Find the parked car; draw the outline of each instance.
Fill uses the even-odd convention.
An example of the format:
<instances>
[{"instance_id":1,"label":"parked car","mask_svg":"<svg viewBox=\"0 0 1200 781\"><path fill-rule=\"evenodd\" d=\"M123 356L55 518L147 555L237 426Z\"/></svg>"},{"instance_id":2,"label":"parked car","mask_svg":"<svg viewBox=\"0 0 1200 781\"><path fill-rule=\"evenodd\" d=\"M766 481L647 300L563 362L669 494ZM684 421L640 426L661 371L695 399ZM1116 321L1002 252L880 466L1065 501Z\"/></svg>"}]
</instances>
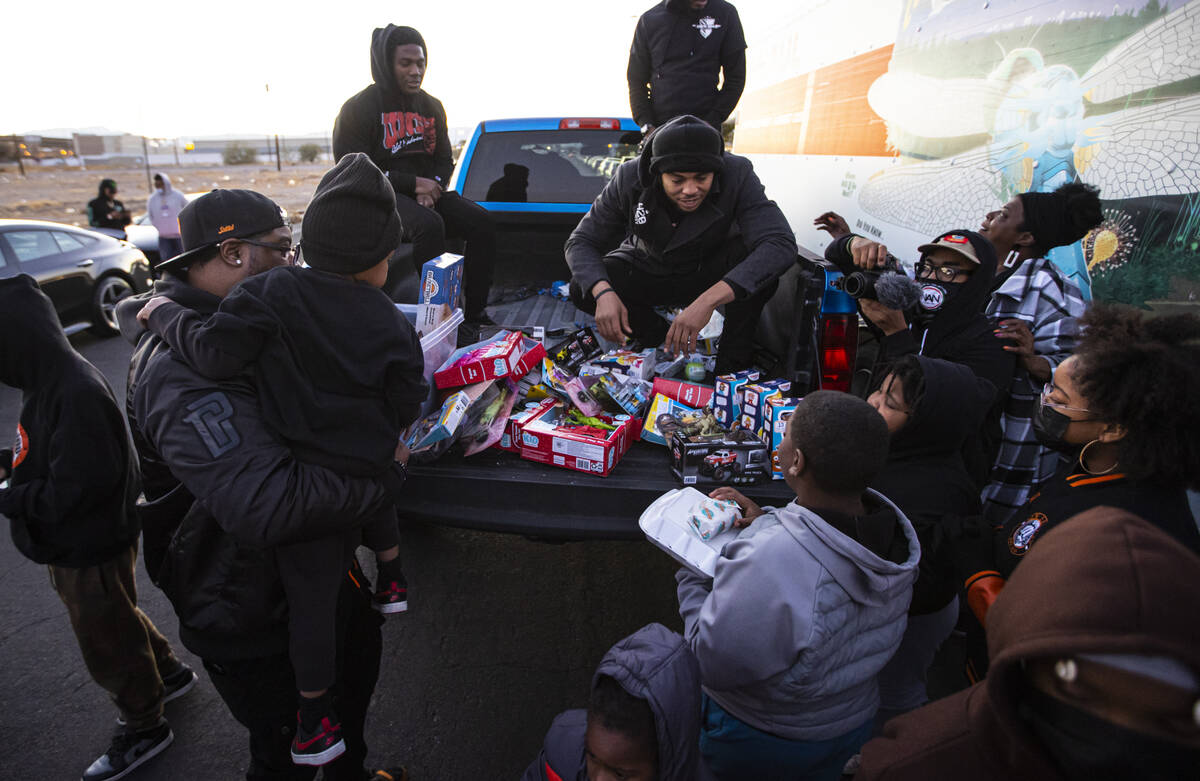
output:
<instances>
[{"instance_id":1,"label":"parked car","mask_svg":"<svg viewBox=\"0 0 1200 781\"><path fill-rule=\"evenodd\" d=\"M115 306L124 296L148 290L151 278L149 262L144 254L131 243L92 231L51 222L0 219L0 279L24 273L32 276L52 301L68 334L90 327L99 335L111 335L117 332Z\"/></svg>"},{"instance_id":2,"label":"parked car","mask_svg":"<svg viewBox=\"0 0 1200 781\"><path fill-rule=\"evenodd\" d=\"M159 234L149 217L149 213L142 213L134 218L132 223L126 227L125 232L128 240L145 254L152 267L162 261L158 249L158 242ZM205 194L204 192L185 193L186 199L190 202Z\"/></svg>"}]
</instances>

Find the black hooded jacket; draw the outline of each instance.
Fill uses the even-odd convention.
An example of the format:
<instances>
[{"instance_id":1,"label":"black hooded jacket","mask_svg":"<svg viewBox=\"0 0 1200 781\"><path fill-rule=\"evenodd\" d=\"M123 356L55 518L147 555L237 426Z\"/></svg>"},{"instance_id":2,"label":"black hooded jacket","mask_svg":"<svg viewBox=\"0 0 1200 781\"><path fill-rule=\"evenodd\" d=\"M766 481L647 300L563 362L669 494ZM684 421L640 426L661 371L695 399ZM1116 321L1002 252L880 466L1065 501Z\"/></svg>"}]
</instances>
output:
<instances>
[{"instance_id":1,"label":"black hooded jacket","mask_svg":"<svg viewBox=\"0 0 1200 781\"><path fill-rule=\"evenodd\" d=\"M140 532L134 509L139 490L136 455L119 405L103 375L73 349L65 337L53 306L29 275L0 280L0 334L4 344L0 354L0 382L24 391L9 488L0 490L0 513L10 518L13 543L22 554L35 562L80 569L102 563L129 549Z\"/></svg>"},{"instance_id":2,"label":"black hooded jacket","mask_svg":"<svg viewBox=\"0 0 1200 781\"><path fill-rule=\"evenodd\" d=\"M104 192L105 186L114 184L111 180L105 179L99 184L97 197L89 202L87 206L90 227L122 230L133 221L121 200L107 198ZM116 212L118 216L111 218L107 215Z\"/></svg>"},{"instance_id":3,"label":"black hooded jacket","mask_svg":"<svg viewBox=\"0 0 1200 781\"><path fill-rule=\"evenodd\" d=\"M957 593L958 585L953 563L944 544L947 518L977 515L980 511L979 494L963 463L962 446L980 426L992 404L996 389L962 365L937 359L918 357L924 377L925 390L903 427L891 437L887 462L871 486L894 502L912 522L921 544L922 553L910 614L917 615L935 612L945 606Z\"/></svg>"},{"instance_id":4,"label":"black hooded jacket","mask_svg":"<svg viewBox=\"0 0 1200 781\"><path fill-rule=\"evenodd\" d=\"M646 144L639 158L622 163L565 244L566 259L572 273L572 281L587 297L595 283L606 278L603 257L614 250L648 273L665 277L692 274L706 260L716 253L728 253L731 267L724 278L739 298L749 297L780 277L795 262L797 251L793 232L779 207L768 197L749 160L737 155L723 154L723 170L715 176L708 195L695 211L683 215L676 227L672 228L670 208L657 177L651 173L651 144Z\"/></svg>"},{"instance_id":5,"label":"black hooded jacket","mask_svg":"<svg viewBox=\"0 0 1200 781\"><path fill-rule=\"evenodd\" d=\"M695 115L717 128L733 112L743 91L746 76L745 39L737 8L724 0L709 0L703 9L694 12L686 0L664 0L640 16L630 50L627 73L631 110L637 124L659 126L674 117L685 114ZM718 91L718 77L723 71L723 83Z\"/></svg>"},{"instance_id":6,"label":"black hooded jacket","mask_svg":"<svg viewBox=\"0 0 1200 781\"><path fill-rule=\"evenodd\" d=\"M416 177L432 179L445 186L454 168L445 110L440 101L421 90L415 95L404 95L396 83L388 45L389 38L396 29L408 32L422 47L428 62L429 51L417 31L390 25L373 30L371 46L371 71L374 82L344 103L335 122L332 139L334 158L338 159L351 152L365 153L386 174L397 194L414 197Z\"/></svg>"},{"instance_id":7,"label":"black hooded jacket","mask_svg":"<svg viewBox=\"0 0 1200 781\"><path fill-rule=\"evenodd\" d=\"M593 689L601 675L609 676L631 695L647 702L655 719L658 750L657 778L661 781L694 781L711 778L700 755L699 744L701 701L700 675L698 662L681 636L656 623L646 626L617 643L605 654L593 676ZM540 756L525 771L521 781L587 781L585 754L586 710L571 710L558 714L547 733Z\"/></svg>"}]
</instances>

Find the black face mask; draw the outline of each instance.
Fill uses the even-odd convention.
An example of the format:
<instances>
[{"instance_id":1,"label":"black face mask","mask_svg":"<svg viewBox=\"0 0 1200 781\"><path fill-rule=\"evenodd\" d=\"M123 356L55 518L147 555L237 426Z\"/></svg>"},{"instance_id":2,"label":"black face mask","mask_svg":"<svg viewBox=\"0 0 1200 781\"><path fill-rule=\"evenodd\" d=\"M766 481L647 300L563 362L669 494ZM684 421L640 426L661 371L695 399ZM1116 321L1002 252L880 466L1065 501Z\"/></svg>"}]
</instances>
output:
<instances>
[{"instance_id":1,"label":"black face mask","mask_svg":"<svg viewBox=\"0 0 1200 781\"><path fill-rule=\"evenodd\" d=\"M917 322L927 325L938 314L945 309L947 304L961 289L966 283L942 282L931 279L918 279L917 283L921 286L921 293L914 316Z\"/></svg>"},{"instance_id":2,"label":"black face mask","mask_svg":"<svg viewBox=\"0 0 1200 781\"><path fill-rule=\"evenodd\" d=\"M1037 439L1043 446L1068 455L1077 454L1081 446L1065 442L1064 439L1067 429L1071 423L1078 422L1040 401L1032 421L1033 430Z\"/></svg>"},{"instance_id":3,"label":"black face mask","mask_svg":"<svg viewBox=\"0 0 1200 781\"><path fill-rule=\"evenodd\" d=\"M1071 781L1120 781L1130 779L1142 781L1174 781L1178 779L1193 778L1200 763L1200 750L1124 728L1076 708L1030 686L1026 686L1018 713L1065 777Z\"/></svg>"}]
</instances>

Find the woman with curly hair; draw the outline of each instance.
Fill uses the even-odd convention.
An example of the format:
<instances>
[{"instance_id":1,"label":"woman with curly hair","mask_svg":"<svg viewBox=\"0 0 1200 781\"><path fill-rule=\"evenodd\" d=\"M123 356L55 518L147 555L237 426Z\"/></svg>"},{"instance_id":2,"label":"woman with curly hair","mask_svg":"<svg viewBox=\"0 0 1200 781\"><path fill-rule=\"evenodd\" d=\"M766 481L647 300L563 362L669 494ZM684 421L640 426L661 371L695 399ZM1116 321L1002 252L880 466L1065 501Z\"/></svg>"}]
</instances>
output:
<instances>
[{"instance_id":1,"label":"woman with curly hair","mask_svg":"<svg viewBox=\"0 0 1200 781\"><path fill-rule=\"evenodd\" d=\"M963 539L958 548L970 605L982 624L990 604L1031 547L1053 527L1086 510L1104 505L1132 512L1167 532L1193 551L1200 553L1200 533L1188 504L1187 490L1200 487L1200 324L1200 317L1188 314L1147 318L1137 309L1096 305L1080 319L1083 330L1077 351L1059 365L1043 390L1033 423L1040 441L1067 456L1067 464L993 535L988 556Z\"/></svg>"}]
</instances>

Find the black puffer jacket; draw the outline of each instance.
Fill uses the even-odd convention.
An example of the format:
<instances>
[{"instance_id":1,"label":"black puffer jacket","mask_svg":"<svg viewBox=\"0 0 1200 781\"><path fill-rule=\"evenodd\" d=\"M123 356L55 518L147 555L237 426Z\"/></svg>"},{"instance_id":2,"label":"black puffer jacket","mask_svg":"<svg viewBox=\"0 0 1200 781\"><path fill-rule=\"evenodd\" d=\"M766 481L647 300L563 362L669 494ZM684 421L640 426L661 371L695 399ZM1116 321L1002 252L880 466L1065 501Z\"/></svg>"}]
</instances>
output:
<instances>
[{"instance_id":1,"label":"black puffer jacket","mask_svg":"<svg viewBox=\"0 0 1200 781\"><path fill-rule=\"evenodd\" d=\"M35 562L79 569L110 560L133 544L139 531L134 505L139 489L136 458L119 404L103 375L73 349L64 334L53 305L29 275L0 280L0 382L24 391L14 451L4 451L11 459L10 488L0 490L0 513L10 518L13 543L22 554Z\"/></svg>"},{"instance_id":2,"label":"black puffer jacket","mask_svg":"<svg viewBox=\"0 0 1200 781\"><path fill-rule=\"evenodd\" d=\"M180 518L169 517L183 505L182 500L160 504L162 534L168 541L157 570L157 581L179 614L181 639L192 652L212 660L252 658L283 652L287 649L287 604L272 550L275 546L342 533L388 506L402 481L394 472L380 479L346 477L317 466L302 464L263 424L252 379L248 373L218 385L201 377L180 361L152 335L143 333L134 357L130 387L133 426L141 436L143 460L166 466L193 500ZM137 307L136 301L118 310L126 333L136 328L127 318ZM169 496L175 490L164 483L155 486L156 497ZM193 289L176 301L204 299L205 295ZM165 292L182 284L173 279L155 292Z\"/></svg>"},{"instance_id":3,"label":"black puffer jacket","mask_svg":"<svg viewBox=\"0 0 1200 781\"><path fill-rule=\"evenodd\" d=\"M707 197L695 211L683 215L673 230L668 206L657 177L650 172L651 144L647 144L639 158L621 165L565 244L566 259L572 273L572 281L587 297L595 283L607 278L602 257L614 251L624 254L636 266L659 276L680 276L694 273L703 260L718 252L741 254L724 278L740 299L753 294L777 279L796 261L797 251L794 235L779 207L769 199L748 158L725 153L723 171L716 175Z\"/></svg>"}]
</instances>

